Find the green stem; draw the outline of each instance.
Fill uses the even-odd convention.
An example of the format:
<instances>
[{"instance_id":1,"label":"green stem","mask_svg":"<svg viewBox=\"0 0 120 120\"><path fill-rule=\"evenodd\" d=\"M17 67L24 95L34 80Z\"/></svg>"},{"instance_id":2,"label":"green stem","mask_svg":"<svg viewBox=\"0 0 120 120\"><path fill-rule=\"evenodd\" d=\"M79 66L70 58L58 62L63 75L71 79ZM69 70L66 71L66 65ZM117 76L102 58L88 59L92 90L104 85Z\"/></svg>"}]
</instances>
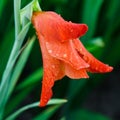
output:
<instances>
[{"instance_id":1,"label":"green stem","mask_svg":"<svg viewBox=\"0 0 120 120\"><path fill-rule=\"evenodd\" d=\"M18 44L18 41L14 41L16 42L14 43L12 51L9 59L5 70L3 74L2 80L1 81L0 92L0 96L2 96L0 102L0 110L0 116L3 116L1 114L4 112L1 112L2 111L4 111L4 108L8 98L6 98L7 96L7 94L9 86L11 74L13 67L19 53L19 50L21 46L22 45Z\"/></svg>"},{"instance_id":2,"label":"green stem","mask_svg":"<svg viewBox=\"0 0 120 120\"><path fill-rule=\"evenodd\" d=\"M19 54L20 49L22 45L24 39L29 29L30 23L28 23L22 30L17 37L14 43L13 48L10 55L6 68L5 68L1 82L0 89L0 96L2 96L0 100L0 119L2 115L3 114L4 108L9 97L7 94L8 94L9 85L11 77L11 74L16 60Z\"/></svg>"},{"instance_id":3,"label":"green stem","mask_svg":"<svg viewBox=\"0 0 120 120\"><path fill-rule=\"evenodd\" d=\"M8 94L9 85L11 77L11 74L16 60L19 54L19 52L25 37L29 29L29 27L31 23L29 23L31 22L27 23L24 27L19 33L19 35L16 31L15 34L17 33L17 35L15 39L15 40L10 56L5 69L3 75L1 82L0 89L0 97L1 95L0 104L0 120L2 119L3 114L5 107L6 104L9 97L7 94ZM15 27L15 29L18 29L18 27Z\"/></svg>"},{"instance_id":4,"label":"green stem","mask_svg":"<svg viewBox=\"0 0 120 120\"><path fill-rule=\"evenodd\" d=\"M5 69L3 74L0 86L0 97L1 95L0 102L0 120L2 120L3 114L7 100L8 100L10 95L8 95L9 86L11 81L11 74L13 71L14 65L19 54L22 44L27 33L29 29L30 24L31 24L30 22L28 23L21 29L20 18L20 12L21 0L14 0L14 15L15 19L14 17L15 27L15 40L10 56ZM34 3L38 8L38 5L37 0L35 0L35 3ZM36 8L37 7L33 8L36 9Z\"/></svg>"},{"instance_id":5,"label":"green stem","mask_svg":"<svg viewBox=\"0 0 120 120\"><path fill-rule=\"evenodd\" d=\"M17 59L17 55L21 46L21 45L17 43L20 42L16 40L18 39L16 39L19 33L20 33L20 28L21 30L20 25L20 8L21 0L14 0L14 13L15 19L14 17L15 23L15 40L12 51L10 55L9 60L8 60L6 68L5 68L1 82L0 89L0 94L1 98L0 103L0 120L2 119L4 110L6 108L4 108L8 98L6 98L6 96L9 85L11 73L16 59Z\"/></svg>"},{"instance_id":6,"label":"green stem","mask_svg":"<svg viewBox=\"0 0 120 120\"><path fill-rule=\"evenodd\" d=\"M21 29L20 22L20 12L21 0L14 0L14 15L15 29L15 40L16 38L19 33Z\"/></svg>"},{"instance_id":7,"label":"green stem","mask_svg":"<svg viewBox=\"0 0 120 120\"><path fill-rule=\"evenodd\" d=\"M38 107L39 107L39 101L34 103L33 103L25 106L19 109L5 119L6 120L13 120L19 115L23 112L31 108ZM46 104L49 105L58 105L56 104L60 105L67 102L67 100L65 99L52 99Z\"/></svg>"}]
</instances>

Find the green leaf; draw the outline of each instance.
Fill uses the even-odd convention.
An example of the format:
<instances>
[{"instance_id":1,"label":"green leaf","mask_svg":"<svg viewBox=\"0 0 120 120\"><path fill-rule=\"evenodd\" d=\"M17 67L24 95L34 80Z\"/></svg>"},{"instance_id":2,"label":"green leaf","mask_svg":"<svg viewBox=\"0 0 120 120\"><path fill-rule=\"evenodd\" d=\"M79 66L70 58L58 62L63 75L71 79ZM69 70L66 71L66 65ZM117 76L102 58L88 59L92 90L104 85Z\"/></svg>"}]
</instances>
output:
<instances>
[{"instance_id":1,"label":"green leaf","mask_svg":"<svg viewBox=\"0 0 120 120\"><path fill-rule=\"evenodd\" d=\"M66 120L66 117L63 117L59 120Z\"/></svg>"},{"instance_id":2,"label":"green leaf","mask_svg":"<svg viewBox=\"0 0 120 120\"><path fill-rule=\"evenodd\" d=\"M109 40L110 40L113 33L118 27L119 30L120 21L120 17L118 17L120 9L119 4L120 6L120 1L118 0L113 0L115 1L111 0L110 0L107 9L108 7L106 15L107 19L107 23L108 21L107 26L105 33L105 39L107 44L109 44Z\"/></svg>"},{"instance_id":3,"label":"green leaf","mask_svg":"<svg viewBox=\"0 0 120 120\"><path fill-rule=\"evenodd\" d=\"M84 109L79 110L71 111L71 113L69 117L70 117L69 120L111 120L111 119L105 116L103 116L103 115L96 112L92 112Z\"/></svg>"},{"instance_id":4,"label":"green leaf","mask_svg":"<svg viewBox=\"0 0 120 120\"><path fill-rule=\"evenodd\" d=\"M120 9L119 4L120 6L120 1L118 0L112 1L114 0L110 0L108 3L107 10L105 16L107 20L106 22L107 24L106 30L104 34L104 38L106 45L106 47L103 53L103 57L104 55L103 59L105 62L115 66L115 65L119 63L120 58L119 53L119 46L120 46L119 42L120 36L119 38L119 34L118 30L119 32L120 22L120 17L118 17ZM106 55L107 53L107 57Z\"/></svg>"},{"instance_id":5,"label":"green leaf","mask_svg":"<svg viewBox=\"0 0 120 120\"><path fill-rule=\"evenodd\" d=\"M83 79L76 81L77 80L70 81L69 87L68 90L69 88L68 95L68 96L70 100L69 102L72 102L72 100L78 92L80 92L81 89L86 85L87 81L87 79Z\"/></svg>"},{"instance_id":6,"label":"green leaf","mask_svg":"<svg viewBox=\"0 0 120 120\"><path fill-rule=\"evenodd\" d=\"M39 69L32 74L24 80L23 79L23 83L22 81L17 87L16 90L19 90L24 89L29 86L34 84L39 81L42 77L43 73L43 69L41 68Z\"/></svg>"},{"instance_id":7,"label":"green leaf","mask_svg":"<svg viewBox=\"0 0 120 120\"><path fill-rule=\"evenodd\" d=\"M83 9L83 16L82 14L83 21L82 22L87 24L89 28L89 30L86 34L85 36L88 40L89 39L94 35L96 26L97 26L97 21L99 14L99 12L103 2L103 0L84 0L84 2L83 6L84 4Z\"/></svg>"},{"instance_id":8,"label":"green leaf","mask_svg":"<svg viewBox=\"0 0 120 120\"><path fill-rule=\"evenodd\" d=\"M7 0L1 0L0 3L0 18L1 20L1 16L3 12L4 8L7 3Z\"/></svg>"},{"instance_id":9,"label":"green leaf","mask_svg":"<svg viewBox=\"0 0 120 120\"><path fill-rule=\"evenodd\" d=\"M20 14L21 18L21 23L23 28L30 20L31 22L32 13L35 11L41 11L41 9L39 5L38 0L34 0L22 9L21 10Z\"/></svg>"},{"instance_id":10,"label":"green leaf","mask_svg":"<svg viewBox=\"0 0 120 120\"><path fill-rule=\"evenodd\" d=\"M42 11L39 3L38 0L33 0L33 7L32 5L33 9L33 13L35 11Z\"/></svg>"},{"instance_id":11,"label":"green leaf","mask_svg":"<svg viewBox=\"0 0 120 120\"><path fill-rule=\"evenodd\" d=\"M35 86L32 85L36 83L42 78L42 73L43 71L41 67L40 69L39 69L29 76L18 85L15 91L22 91L19 93L10 100L12 101L8 101L7 107L5 112L6 114L11 112L15 107L16 109L17 104L18 106L19 104L25 97L25 95L26 97L29 93ZM25 91L23 91L21 90L25 89Z\"/></svg>"},{"instance_id":12,"label":"green leaf","mask_svg":"<svg viewBox=\"0 0 120 120\"><path fill-rule=\"evenodd\" d=\"M26 96L30 93L30 92L35 86L32 85L36 83L42 78L42 73L43 71L41 67L40 69L39 69L29 76L18 85L15 91L21 91L20 93L19 93L10 100L12 101L8 101L7 107L5 112L6 114L12 111L15 107L16 109L17 104L18 106L19 104L25 97ZM23 90L25 89L25 91L22 91ZM7 110L7 113L6 112Z\"/></svg>"},{"instance_id":13,"label":"green leaf","mask_svg":"<svg viewBox=\"0 0 120 120\"><path fill-rule=\"evenodd\" d=\"M0 111L1 115L3 110L4 110L5 104L6 104L9 97L11 93L14 88L15 85L22 70L26 61L29 54L28 49L29 51L32 46L33 42L33 40L36 38L34 37L33 37L30 43L25 51L21 57L20 60L16 66L13 72L13 74L11 74L11 71L14 65L16 58L17 60L17 55L15 59L14 57L13 61L11 60L9 61L11 61L6 68L7 68L4 74L3 78L1 82L0 91L0 96L2 96L1 98L0 105L0 109L1 113Z\"/></svg>"},{"instance_id":14,"label":"green leaf","mask_svg":"<svg viewBox=\"0 0 120 120\"><path fill-rule=\"evenodd\" d=\"M107 61L109 64L114 65L119 64L120 58L120 51L119 53L120 49L120 37L116 38L115 37L115 42L113 46L112 45L112 49L110 49L110 51L107 55L106 59L104 60ZM111 47L111 46L110 45L110 47Z\"/></svg>"},{"instance_id":15,"label":"green leaf","mask_svg":"<svg viewBox=\"0 0 120 120\"><path fill-rule=\"evenodd\" d=\"M98 37L99 38L93 38L92 40L88 41L87 41L85 45L88 51L93 52L100 48L103 48L105 45L102 38Z\"/></svg>"},{"instance_id":16,"label":"green leaf","mask_svg":"<svg viewBox=\"0 0 120 120\"><path fill-rule=\"evenodd\" d=\"M18 107L23 100L27 97L32 90L32 88L33 90L35 86L29 86L31 87L27 87L26 89L19 92L15 93L15 95L14 95L10 98L10 102L9 100L8 102L5 109L4 116L5 116L13 112L14 109L15 111L15 108L19 108ZM12 107L11 108L11 106L12 106Z\"/></svg>"},{"instance_id":17,"label":"green leaf","mask_svg":"<svg viewBox=\"0 0 120 120\"><path fill-rule=\"evenodd\" d=\"M18 115L27 110L31 108L38 107L39 107L39 102L36 102L25 106L21 108L11 115L4 120L14 120ZM48 103L47 105L61 104L65 103L66 102L68 101L64 99L51 99Z\"/></svg>"},{"instance_id":18,"label":"green leaf","mask_svg":"<svg viewBox=\"0 0 120 120\"><path fill-rule=\"evenodd\" d=\"M12 51L11 53L5 69L2 77L0 88L0 96L2 96L2 98L0 102L0 117L2 117L2 114L4 110L4 108L8 98L7 99L6 94L8 94L9 84L11 78L13 67L20 52L21 47L25 37L29 29L30 23L31 23L30 21L26 23L26 24L21 30L20 25L20 5L21 1L19 0L18 1L14 0L14 7L15 23L15 40ZM35 2L37 0L33 1Z\"/></svg>"},{"instance_id":19,"label":"green leaf","mask_svg":"<svg viewBox=\"0 0 120 120\"><path fill-rule=\"evenodd\" d=\"M12 51L7 64L5 71L4 71L1 83L1 87L0 88L1 90L0 91L2 91L2 88L7 88L3 86L7 83L7 81L10 77L11 72L10 72L13 68L15 62L19 54L20 50L20 48L27 33L30 26L30 23L28 23L22 30L19 34L17 38L15 39L17 39L14 44L13 47Z\"/></svg>"},{"instance_id":20,"label":"green leaf","mask_svg":"<svg viewBox=\"0 0 120 120\"><path fill-rule=\"evenodd\" d=\"M65 99L51 99L48 103L47 105L59 104L66 103L68 101Z\"/></svg>"},{"instance_id":21,"label":"green leaf","mask_svg":"<svg viewBox=\"0 0 120 120\"><path fill-rule=\"evenodd\" d=\"M9 114L13 112L13 110L17 110L14 108L18 108L21 102L25 99L26 99L26 98L30 93L36 86L37 85L32 85L34 86L30 86L26 88L25 87L25 91L24 89L18 92L14 92L16 93L12 95L10 99L7 103L6 108L5 106L4 116L8 116Z\"/></svg>"},{"instance_id":22,"label":"green leaf","mask_svg":"<svg viewBox=\"0 0 120 120\"><path fill-rule=\"evenodd\" d=\"M1 44L0 45L0 77L1 79L4 70L6 66L6 65L10 52L11 51L14 39L14 30L12 27L11 30L7 32L4 33L7 35L5 35Z\"/></svg>"},{"instance_id":23,"label":"green leaf","mask_svg":"<svg viewBox=\"0 0 120 120\"><path fill-rule=\"evenodd\" d=\"M14 88L21 73L27 61L29 55L33 46L34 42L36 38L34 35L33 38L32 37L30 41L29 41L24 49L24 50L21 55L17 62L17 63L12 74L11 79L9 85L10 86L8 90L8 98L12 92Z\"/></svg>"},{"instance_id":24,"label":"green leaf","mask_svg":"<svg viewBox=\"0 0 120 120\"><path fill-rule=\"evenodd\" d=\"M32 120L48 120L54 113L61 105L57 105L50 107L46 110L41 113L41 114L37 116Z\"/></svg>"},{"instance_id":25,"label":"green leaf","mask_svg":"<svg viewBox=\"0 0 120 120\"><path fill-rule=\"evenodd\" d=\"M14 0L14 15L15 29L15 37L16 39L21 30L20 19L20 12L21 0Z\"/></svg>"},{"instance_id":26,"label":"green leaf","mask_svg":"<svg viewBox=\"0 0 120 120\"><path fill-rule=\"evenodd\" d=\"M4 120L14 120L18 115L27 110L31 108L38 107L39 103L40 102L36 102L25 106L21 108L11 115Z\"/></svg>"},{"instance_id":27,"label":"green leaf","mask_svg":"<svg viewBox=\"0 0 120 120\"><path fill-rule=\"evenodd\" d=\"M108 7L107 12L107 18L111 21L112 21L117 17L115 16L113 15L117 15L118 12L120 8L119 9L120 1L118 0L114 0L116 1L110 0L109 1L109 3L107 9Z\"/></svg>"}]
</instances>

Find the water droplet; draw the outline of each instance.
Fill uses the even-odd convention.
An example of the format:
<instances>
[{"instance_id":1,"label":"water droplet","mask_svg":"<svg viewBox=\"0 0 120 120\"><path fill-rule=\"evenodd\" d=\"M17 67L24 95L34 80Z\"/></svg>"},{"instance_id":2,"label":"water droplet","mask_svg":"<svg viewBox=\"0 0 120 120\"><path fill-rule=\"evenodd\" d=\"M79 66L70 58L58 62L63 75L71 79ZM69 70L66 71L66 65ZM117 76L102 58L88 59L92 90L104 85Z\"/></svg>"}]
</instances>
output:
<instances>
[{"instance_id":1,"label":"water droplet","mask_svg":"<svg viewBox=\"0 0 120 120\"><path fill-rule=\"evenodd\" d=\"M98 70L98 67L94 68L97 70Z\"/></svg>"},{"instance_id":2,"label":"water droplet","mask_svg":"<svg viewBox=\"0 0 120 120\"><path fill-rule=\"evenodd\" d=\"M66 58L67 56L67 54L63 54L63 57Z\"/></svg>"},{"instance_id":3,"label":"water droplet","mask_svg":"<svg viewBox=\"0 0 120 120\"><path fill-rule=\"evenodd\" d=\"M48 50L49 53L52 53L52 50Z\"/></svg>"},{"instance_id":4,"label":"water droplet","mask_svg":"<svg viewBox=\"0 0 120 120\"><path fill-rule=\"evenodd\" d=\"M82 48L80 48L80 52L82 52Z\"/></svg>"},{"instance_id":5,"label":"water droplet","mask_svg":"<svg viewBox=\"0 0 120 120\"><path fill-rule=\"evenodd\" d=\"M73 29L71 29L70 31L72 34L73 30Z\"/></svg>"},{"instance_id":6,"label":"water droplet","mask_svg":"<svg viewBox=\"0 0 120 120\"><path fill-rule=\"evenodd\" d=\"M55 65L52 65L52 68L55 68Z\"/></svg>"},{"instance_id":7,"label":"water droplet","mask_svg":"<svg viewBox=\"0 0 120 120\"><path fill-rule=\"evenodd\" d=\"M50 43L46 42L46 46L47 45Z\"/></svg>"},{"instance_id":8,"label":"water droplet","mask_svg":"<svg viewBox=\"0 0 120 120\"><path fill-rule=\"evenodd\" d=\"M59 54L56 54L56 56L59 56Z\"/></svg>"}]
</instances>

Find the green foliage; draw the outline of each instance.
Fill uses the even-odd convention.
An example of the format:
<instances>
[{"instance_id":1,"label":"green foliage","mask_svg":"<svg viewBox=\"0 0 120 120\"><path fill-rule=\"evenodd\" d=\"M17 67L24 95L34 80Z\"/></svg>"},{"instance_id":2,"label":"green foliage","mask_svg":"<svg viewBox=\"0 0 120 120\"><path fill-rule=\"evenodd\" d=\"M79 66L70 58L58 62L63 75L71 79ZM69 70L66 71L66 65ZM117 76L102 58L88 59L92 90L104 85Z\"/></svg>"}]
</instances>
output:
<instances>
[{"instance_id":1,"label":"green foliage","mask_svg":"<svg viewBox=\"0 0 120 120\"><path fill-rule=\"evenodd\" d=\"M21 108L11 115L6 118L5 120L14 120L18 115L27 110L31 108L38 107L39 106L39 102L36 102L25 106ZM55 110L56 109L60 106L61 105L54 107L56 108L46 109L48 110L43 113L41 114L43 115L39 115L38 118L40 119L44 119L44 120L48 118ZM48 103L48 105L57 104L61 104L67 102L66 100L55 99L51 99Z\"/></svg>"},{"instance_id":2,"label":"green foliage","mask_svg":"<svg viewBox=\"0 0 120 120\"><path fill-rule=\"evenodd\" d=\"M42 65L41 61L40 52L36 45L35 47L34 41L36 40L35 33L31 24L31 20L32 12L35 11L41 10L41 8L44 10L50 10L55 11L62 15L65 19L81 23L81 22L85 23L89 26L89 30L85 36L81 38L84 44L88 50L103 61L112 65L113 66L118 66L120 59L119 49L120 43L119 27L120 29L120 17L119 13L120 9L120 0L108 0L110 1L99 0L39 0L39 4L37 0L30 1L28 0L16 0L12 1L8 0L0 0L0 23L1 21L0 34L1 38L0 43L0 83L0 120L7 118L7 120L11 120L16 119L17 115L22 116L22 112L30 108L36 107L39 104L32 102L38 100L39 93L41 88L41 81L43 73ZM61 95L60 97L69 99L66 105L59 110L61 120L65 120L67 118L73 120L110 120L110 118L99 113L98 113L84 109L81 109L81 106L90 92L93 87L100 83L100 81L105 79L104 76L100 76L97 78L91 82L91 81L84 79L75 81L71 80L67 81L68 78L64 78L64 84L66 85L61 85L61 89L57 88L58 87L54 88L54 92L57 94L53 97L59 97L59 93ZM33 116L33 120L40 120L38 119L46 120L50 118L53 114L54 119L54 114L66 100L63 99L57 100L54 99L47 103L53 105L50 107L46 107L44 111L40 108L40 113L36 112ZM30 105L23 107L22 103L26 100L29 95L32 99ZM38 111L38 108L34 108L35 111ZM34 96L32 93L35 92ZM56 103L57 105L52 106ZM34 54L32 54L34 49ZM31 62L33 63L31 66ZM60 83L63 81L59 81Z\"/></svg>"},{"instance_id":3,"label":"green foliage","mask_svg":"<svg viewBox=\"0 0 120 120\"><path fill-rule=\"evenodd\" d=\"M69 120L73 120L73 119L77 120L79 118L81 120L112 120L100 114L93 112L87 111L89 110L79 109L81 110L71 111L71 112Z\"/></svg>"},{"instance_id":4,"label":"green foliage","mask_svg":"<svg viewBox=\"0 0 120 120\"><path fill-rule=\"evenodd\" d=\"M83 19L83 23L86 23L88 26L90 30L87 32L86 37L88 39L89 39L94 35L97 22L97 21L99 14L103 1L104 0L84 0L83 15L82 14Z\"/></svg>"},{"instance_id":5,"label":"green foliage","mask_svg":"<svg viewBox=\"0 0 120 120\"><path fill-rule=\"evenodd\" d=\"M53 106L49 108L44 111L39 115L38 115L32 120L47 120L51 117L52 113L53 115L54 113L60 106L61 105L55 105L57 106Z\"/></svg>"}]
</instances>

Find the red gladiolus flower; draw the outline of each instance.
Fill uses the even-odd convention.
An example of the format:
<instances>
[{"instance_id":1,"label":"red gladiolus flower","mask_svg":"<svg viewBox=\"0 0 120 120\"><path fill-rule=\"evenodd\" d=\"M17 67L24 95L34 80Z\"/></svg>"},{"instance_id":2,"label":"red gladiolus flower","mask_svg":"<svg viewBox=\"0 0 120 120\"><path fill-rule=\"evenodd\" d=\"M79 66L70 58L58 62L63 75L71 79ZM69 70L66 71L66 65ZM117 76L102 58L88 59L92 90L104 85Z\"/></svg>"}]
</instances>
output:
<instances>
[{"instance_id":1,"label":"red gladiolus flower","mask_svg":"<svg viewBox=\"0 0 120 120\"><path fill-rule=\"evenodd\" d=\"M78 38L85 34L88 29L88 27L84 24L77 24L70 22L65 21L61 16L53 12L34 12L32 18L32 22L35 28L39 41L42 53L43 61L44 72L42 84L42 90L40 102L40 106L45 106L51 97L52 95L52 88L56 80L62 79L65 75L71 78L77 79L82 78L88 78L87 72L103 73L112 71L113 68L101 62L95 58L85 49L83 45Z\"/></svg>"}]
</instances>

